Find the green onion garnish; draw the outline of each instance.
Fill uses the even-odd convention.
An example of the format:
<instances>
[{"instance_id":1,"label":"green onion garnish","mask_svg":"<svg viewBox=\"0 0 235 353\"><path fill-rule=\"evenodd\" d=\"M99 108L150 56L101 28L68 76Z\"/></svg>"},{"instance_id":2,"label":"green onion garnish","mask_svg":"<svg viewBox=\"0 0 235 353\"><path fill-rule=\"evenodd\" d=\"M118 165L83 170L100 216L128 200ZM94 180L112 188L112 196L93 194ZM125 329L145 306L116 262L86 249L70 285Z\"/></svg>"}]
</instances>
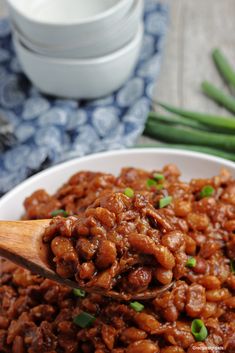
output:
<instances>
[{"instance_id":1,"label":"green onion garnish","mask_svg":"<svg viewBox=\"0 0 235 353\"><path fill-rule=\"evenodd\" d=\"M162 190L164 187L164 185L162 184L158 184L155 186L157 190Z\"/></svg>"},{"instance_id":2,"label":"green onion garnish","mask_svg":"<svg viewBox=\"0 0 235 353\"><path fill-rule=\"evenodd\" d=\"M59 215L64 216L62 217L67 217L69 215L68 212L62 209L60 209L53 211L52 213L51 211L51 216L54 217L58 216Z\"/></svg>"},{"instance_id":3,"label":"green onion garnish","mask_svg":"<svg viewBox=\"0 0 235 353\"><path fill-rule=\"evenodd\" d=\"M79 289L73 289L73 294L76 296L81 297L85 297L86 296L86 292L84 290L77 288Z\"/></svg>"},{"instance_id":4,"label":"green onion garnish","mask_svg":"<svg viewBox=\"0 0 235 353\"><path fill-rule=\"evenodd\" d=\"M136 312L140 312L144 309L144 305L136 301L130 303L130 307L136 311Z\"/></svg>"},{"instance_id":5,"label":"green onion garnish","mask_svg":"<svg viewBox=\"0 0 235 353\"><path fill-rule=\"evenodd\" d=\"M196 341L203 341L207 338L208 334L208 332L206 326L205 326L203 321L199 319L196 319L192 321L191 327L191 331Z\"/></svg>"},{"instance_id":6,"label":"green onion garnish","mask_svg":"<svg viewBox=\"0 0 235 353\"><path fill-rule=\"evenodd\" d=\"M154 180L159 181L166 179L165 178L163 174L155 173L153 175Z\"/></svg>"},{"instance_id":7,"label":"green onion garnish","mask_svg":"<svg viewBox=\"0 0 235 353\"><path fill-rule=\"evenodd\" d=\"M132 188L128 187L124 190L124 194L128 197L130 198L134 197L134 190Z\"/></svg>"},{"instance_id":8,"label":"green onion garnish","mask_svg":"<svg viewBox=\"0 0 235 353\"><path fill-rule=\"evenodd\" d=\"M154 186L155 188L157 184L157 182L153 179L147 179L146 184L147 187L150 188Z\"/></svg>"},{"instance_id":9,"label":"green onion garnish","mask_svg":"<svg viewBox=\"0 0 235 353\"><path fill-rule=\"evenodd\" d=\"M212 186L208 185L206 186L204 186L201 191L200 193L200 197L202 198L211 196L213 195L215 190Z\"/></svg>"},{"instance_id":10,"label":"green onion garnish","mask_svg":"<svg viewBox=\"0 0 235 353\"><path fill-rule=\"evenodd\" d=\"M166 196L168 197L163 197L165 198L160 199L159 204L159 208L163 208L169 205L172 201L172 196Z\"/></svg>"},{"instance_id":11,"label":"green onion garnish","mask_svg":"<svg viewBox=\"0 0 235 353\"><path fill-rule=\"evenodd\" d=\"M234 275L235 273L235 260L230 260L230 265L231 271Z\"/></svg>"},{"instance_id":12,"label":"green onion garnish","mask_svg":"<svg viewBox=\"0 0 235 353\"><path fill-rule=\"evenodd\" d=\"M94 322L96 318L92 315L88 313L85 312L81 312L80 314L76 316L73 320L74 323L82 328L84 328L88 327Z\"/></svg>"},{"instance_id":13,"label":"green onion garnish","mask_svg":"<svg viewBox=\"0 0 235 353\"><path fill-rule=\"evenodd\" d=\"M196 259L193 257L189 257L186 263L186 266L190 268L192 268L196 266Z\"/></svg>"}]
</instances>

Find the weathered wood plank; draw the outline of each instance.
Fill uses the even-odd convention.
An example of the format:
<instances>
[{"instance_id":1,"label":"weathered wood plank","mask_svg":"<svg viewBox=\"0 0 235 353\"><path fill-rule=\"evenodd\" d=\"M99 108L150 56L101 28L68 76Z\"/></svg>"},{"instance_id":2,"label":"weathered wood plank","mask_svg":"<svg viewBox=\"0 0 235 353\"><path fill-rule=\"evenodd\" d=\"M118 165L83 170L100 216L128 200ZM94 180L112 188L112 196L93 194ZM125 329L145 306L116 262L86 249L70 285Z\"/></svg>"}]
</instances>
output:
<instances>
[{"instance_id":1,"label":"weathered wood plank","mask_svg":"<svg viewBox=\"0 0 235 353\"><path fill-rule=\"evenodd\" d=\"M173 104L180 105L200 111L229 114L228 112L218 106L203 95L200 90L200 85L203 80L206 79L214 83L221 88L225 86L214 65L213 65L210 53L214 47L220 47L235 66L235 23L234 19L235 11L235 0L178 0L170 1L167 2L171 5L171 21L167 39L161 72L156 89L155 98ZM145 137L141 137L138 143L146 143L151 140Z\"/></svg>"}]
</instances>

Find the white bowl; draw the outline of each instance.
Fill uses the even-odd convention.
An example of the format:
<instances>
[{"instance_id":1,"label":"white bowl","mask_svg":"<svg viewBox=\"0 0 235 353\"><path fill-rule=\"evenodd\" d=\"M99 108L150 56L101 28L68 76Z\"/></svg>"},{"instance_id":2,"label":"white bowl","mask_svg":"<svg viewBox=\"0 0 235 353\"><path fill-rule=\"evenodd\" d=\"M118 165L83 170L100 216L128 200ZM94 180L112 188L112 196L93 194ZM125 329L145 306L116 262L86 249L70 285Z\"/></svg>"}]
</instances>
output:
<instances>
[{"instance_id":1,"label":"white bowl","mask_svg":"<svg viewBox=\"0 0 235 353\"><path fill-rule=\"evenodd\" d=\"M217 175L222 167L229 169L235 178L235 163L219 158L200 153L178 150L174 150L165 148L161 149L134 149L119 151L114 151L96 154L81 158L72 160L51 168L39 173L25 181L4 196L0 200L0 220L12 220L19 219L24 212L23 205L25 198L38 189L44 188L48 193L54 193L70 176L79 171L85 170L96 171L109 172L117 175L122 167L126 167L131 166L148 170L160 169L165 165L169 163L173 163L177 165L182 173L182 179L187 181L193 178L205 178Z\"/></svg>"},{"instance_id":2,"label":"white bowl","mask_svg":"<svg viewBox=\"0 0 235 353\"><path fill-rule=\"evenodd\" d=\"M45 0L7 0L10 16L12 21L23 35L30 40L44 46L74 47L79 42L85 42L96 33L102 34L110 30L110 28L121 20L129 10L135 0Z\"/></svg>"},{"instance_id":3,"label":"white bowl","mask_svg":"<svg viewBox=\"0 0 235 353\"><path fill-rule=\"evenodd\" d=\"M85 99L98 98L107 95L121 87L128 78L133 70L138 58L141 46L143 34L143 26L141 23L137 33L131 42L119 50L106 56L90 59L57 59L44 56L35 53L26 48L15 35L14 40L15 48L25 73L32 82L44 93L62 97L73 98L81 98Z\"/></svg>"},{"instance_id":4,"label":"white bowl","mask_svg":"<svg viewBox=\"0 0 235 353\"><path fill-rule=\"evenodd\" d=\"M25 35L13 24L13 29L21 41L27 48L36 53L55 58L62 58L77 59L90 58L107 55L121 48L127 44L132 40L136 33L143 14L143 0L137 0L139 1L134 1L131 7L127 13L119 22L112 25L109 30L102 33L98 32L95 33L83 42L78 38L78 40L75 47L69 47L67 43L63 43L63 46L43 46L31 40Z\"/></svg>"}]
</instances>

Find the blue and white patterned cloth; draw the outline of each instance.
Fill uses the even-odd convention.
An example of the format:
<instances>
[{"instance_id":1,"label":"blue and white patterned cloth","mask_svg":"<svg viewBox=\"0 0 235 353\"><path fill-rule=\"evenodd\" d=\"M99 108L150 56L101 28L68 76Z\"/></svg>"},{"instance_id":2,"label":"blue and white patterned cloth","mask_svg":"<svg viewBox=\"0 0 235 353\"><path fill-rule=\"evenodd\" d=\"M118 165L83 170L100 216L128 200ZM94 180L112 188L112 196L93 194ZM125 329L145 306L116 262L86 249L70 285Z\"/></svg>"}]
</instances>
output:
<instances>
[{"instance_id":1,"label":"blue and white patterned cloth","mask_svg":"<svg viewBox=\"0 0 235 353\"><path fill-rule=\"evenodd\" d=\"M0 19L0 113L7 118L14 127L17 139L17 143L0 154L0 196L32 174L46 167L68 159L99 151L115 149L132 146L141 134L150 108L153 90L159 70L162 48L167 26L168 10L166 6L157 2L157 0L145 0L145 10L144 14L145 32L141 54L135 71L126 84L115 93L103 99L86 102L82 101L56 99L40 94L36 88L32 86L22 72L13 47L8 19Z\"/></svg>"}]
</instances>

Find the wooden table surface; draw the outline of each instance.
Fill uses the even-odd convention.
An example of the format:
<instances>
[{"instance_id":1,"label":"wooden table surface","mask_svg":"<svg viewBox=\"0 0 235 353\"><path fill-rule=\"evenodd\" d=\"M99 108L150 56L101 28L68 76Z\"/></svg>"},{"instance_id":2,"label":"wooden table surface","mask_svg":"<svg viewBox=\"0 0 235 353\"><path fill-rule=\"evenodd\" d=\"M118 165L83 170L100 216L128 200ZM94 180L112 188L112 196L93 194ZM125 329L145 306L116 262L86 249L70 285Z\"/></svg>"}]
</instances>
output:
<instances>
[{"instance_id":1,"label":"wooden table surface","mask_svg":"<svg viewBox=\"0 0 235 353\"><path fill-rule=\"evenodd\" d=\"M223 109L219 107L204 96L200 91L200 84L202 80L207 79L213 82L219 87L223 87L224 83L219 76L212 62L210 54L213 47L220 47L235 66L235 0L163 0L161 1L170 5L170 20L169 27L162 64L160 76L156 85L155 98L162 101L176 105L179 105L201 111L223 113ZM3 4L4 0L0 0L0 16L6 12ZM145 143L154 140L144 137L140 137L139 143Z\"/></svg>"}]
</instances>

